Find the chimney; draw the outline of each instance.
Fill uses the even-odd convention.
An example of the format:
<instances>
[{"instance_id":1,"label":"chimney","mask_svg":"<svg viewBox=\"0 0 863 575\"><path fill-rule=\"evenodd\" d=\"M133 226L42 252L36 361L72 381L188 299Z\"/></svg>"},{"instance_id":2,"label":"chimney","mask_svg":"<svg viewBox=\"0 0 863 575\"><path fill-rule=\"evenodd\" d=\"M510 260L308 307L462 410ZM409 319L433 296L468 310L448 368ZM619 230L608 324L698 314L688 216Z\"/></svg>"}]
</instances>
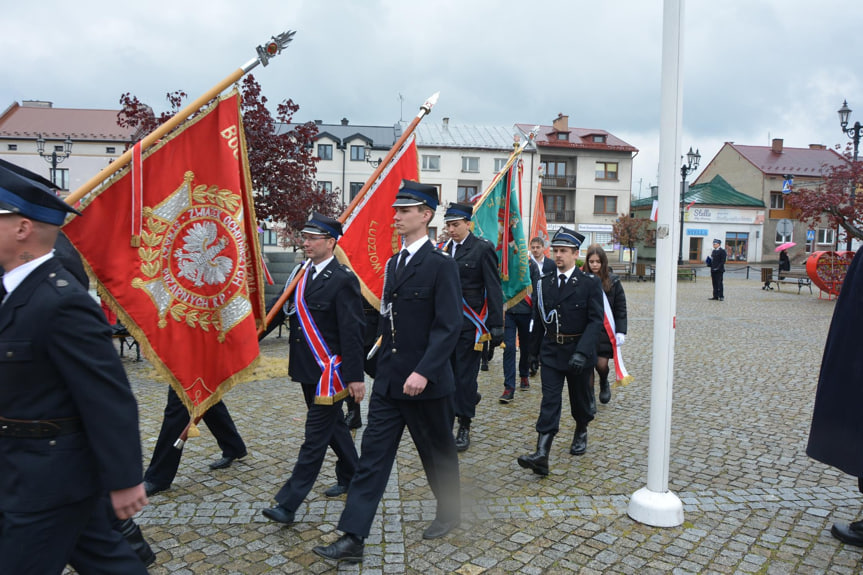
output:
<instances>
[{"instance_id":1,"label":"chimney","mask_svg":"<svg viewBox=\"0 0 863 575\"><path fill-rule=\"evenodd\" d=\"M779 138L774 138L772 141L772 152L780 155L783 151L783 139Z\"/></svg>"},{"instance_id":2,"label":"chimney","mask_svg":"<svg viewBox=\"0 0 863 575\"><path fill-rule=\"evenodd\" d=\"M568 121L568 116L561 113L559 113L557 118L553 122L553 127L555 131L560 132L569 132Z\"/></svg>"},{"instance_id":3,"label":"chimney","mask_svg":"<svg viewBox=\"0 0 863 575\"><path fill-rule=\"evenodd\" d=\"M448 127L450 118L448 117L444 117L443 119L442 117L443 129L446 131L448 131Z\"/></svg>"},{"instance_id":4,"label":"chimney","mask_svg":"<svg viewBox=\"0 0 863 575\"><path fill-rule=\"evenodd\" d=\"M347 118L342 118L341 121L341 125L343 126L347 126L349 122Z\"/></svg>"},{"instance_id":5,"label":"chimney","mask_svg":"<svg viewBox=\"0 0 863 575\"><path fill-rule=\"evenodd\" d=\"M809 147L810 150L826 150L826 146L822 144L810 144Z\"/></svg>"},{"instance_id":6,"label":"chimney","mask_svg":"<svg viewBox=\"0 0 863 575\"><path fill-rule=\"evenodd\" d=\"M35 108L53 108L53 103L49 101L31 100L22 100L22 107Z\"/></svg>"},{"instance_id":7,"label":"chimney","mask_svg":"<svg viewBox=\"0 0 863 575\"><path fill-rule=\"evenodd\" d=\"M322 120L314 120L315 125L322 125Z\"/></svg>"}]
</instances>

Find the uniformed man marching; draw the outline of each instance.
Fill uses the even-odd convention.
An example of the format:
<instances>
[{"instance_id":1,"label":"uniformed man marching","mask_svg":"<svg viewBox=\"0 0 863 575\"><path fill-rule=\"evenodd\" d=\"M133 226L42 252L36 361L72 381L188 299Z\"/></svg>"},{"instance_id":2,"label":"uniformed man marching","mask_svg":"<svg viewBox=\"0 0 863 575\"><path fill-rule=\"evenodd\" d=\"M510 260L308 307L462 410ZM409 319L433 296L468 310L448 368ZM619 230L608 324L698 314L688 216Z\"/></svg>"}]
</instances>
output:
<instances>
[{"instance_id":1,"label":"uniformed man marching","mask_svg":"<svg viewBox=\"0 0 863 575\"><path fill-rule=\"evenodd\" d=\"M349 395L360 403L365 393L363 366L363 319L362 298L358 280L351 270L334 259L333 251L342 232L342 223L314 211L302 231L304 252L311 262L292 297L290 315L290 353L289 374L292 379L301 383L307 408L304 441L300 449L292 474L275 497L278 504L262 512L268 519L285 524L293 523L297 509L314 485L324 460L328 444L337 456L336 473L337 483L324 493L332 498L346 492L356 470L358 456L342 411L342 400Z\"/></svg>"},{"instance_id":2,"label":"uniformed man marching","mask_svg":"<svg viewBox=\"0 0 863 575\"><path fill-rule=\"evenodd\" d=\"M350 485L345 506L338 527L344 534L331 545L315 547L313 551L325 559L358 562L363 561L364 539L369 535L376 511L387 484L403 432L406 425L415 444L432 491L437 499L436 517L423 534L424 539L442 538L460 523L459 462L452 433L454 380L449 359L461 327L461 309L458 276L455 261L433 245L428 239L428 225L438 204L436 187L405 180L395 199L395 228L404 238L404 250L389 260L386 268L381 309L382 338L376 377L371 395L358 470Z\"/></svg>"},{"instance_id":3,"label":"uniformed man marching","mask_svg":"<svg viewBox=\"0 0 863 575\"><path fill-rule=\"evenodd\" d=\"M471 422L475 415L475 407L478 402L478 389L477 380L482 354L482 342L488 340L493 348L503 342L503 297L498 268L498 259L493 244L486 239L475 236L469 228L473 209L469 204L451 203L443 217L450 239L444 249L453 257L458 265L464 317L452 361L456 382L455 411L459 424L455 442L459 452L469 449Z\"/></svg>"},{"instance_id":4,"label":"uniformed man marching","mask_svg":"<svg viewBox=\"0 0 863 575\"><path fill-rule=\"evenodd\" d=\"M531 339L532 355L538 356L541 364L542 399L540 412L536 425L538 436L536 453L518 457L518 465L540 475L549 474L549 452L552 441L559 428L564 379L568 388L572 415L576 422L576 428L570 452L573 456L586 453L588 424L594 417L595 407L590 386L590 374L595 363L597 338L603 326L603 309L601 285L598 279L589 276L576 267L578 251L584 237L571 229L561 227L555 234L551 243L557 272L543 275L537 285L536 304L534 308L534 327Z\"/></svg>"},{"instance_id":5,"label":"uniformed man marching","mask_svg":"<svg viewBox=\"0 0 863 575\"><path fill-rule=\"evenodd\" d=\"M59 575L68 562L80 573L146 574L146 569L119 532L112 530L108 499L119 520L130 518L147 504L142 474L137 405L112 342L111 330L96 302L51 252L66 214L76 211L57 197L50 188L26 176L27 171L4 163L0 167L0 266L6 270L0 281L0 493L0 575L38 574Z\"/></svg>"}]
</instances>

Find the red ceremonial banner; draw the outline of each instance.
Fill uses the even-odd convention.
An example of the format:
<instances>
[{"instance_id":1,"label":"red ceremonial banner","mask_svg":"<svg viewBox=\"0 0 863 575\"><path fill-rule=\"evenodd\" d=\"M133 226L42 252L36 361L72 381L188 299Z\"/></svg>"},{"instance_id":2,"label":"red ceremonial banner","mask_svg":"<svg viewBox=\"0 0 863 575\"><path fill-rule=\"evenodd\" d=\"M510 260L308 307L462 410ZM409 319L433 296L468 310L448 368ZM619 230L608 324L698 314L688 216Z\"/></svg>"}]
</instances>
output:
<instances>
[{"instance_id":1,"label":"red ceremonial banner","mask_svg":"<svg viewBox=\"0 0 863 575\"><path fill-rule=\"evenodd\" d=\"M230 388L246 378L258 361L257 329L265 314L260 249L238 95L234 90L141 154L141 161L121 171L99 189L84 197L80 205L83 216L72 219L63 229L97 279L99 293L131 333L155 368L167 378L194 417L202 414Z\"/></svg>"},{"instance_id":2,"label":"red ceremonial banner","mask_svg":"<svg viewBox=\"0 0 863 575\"><path fill-rule=\"evenodd\" d=\"M400 249L400 238L393 226L393 202L403 179L418 181L419 170L415 135L410 137L363 199L349 216L343 226L343 234L338 243L336 254L340 262L351 267L359 279L364 297L379 310L386 262Z\"/></svg>"}]
</instances>

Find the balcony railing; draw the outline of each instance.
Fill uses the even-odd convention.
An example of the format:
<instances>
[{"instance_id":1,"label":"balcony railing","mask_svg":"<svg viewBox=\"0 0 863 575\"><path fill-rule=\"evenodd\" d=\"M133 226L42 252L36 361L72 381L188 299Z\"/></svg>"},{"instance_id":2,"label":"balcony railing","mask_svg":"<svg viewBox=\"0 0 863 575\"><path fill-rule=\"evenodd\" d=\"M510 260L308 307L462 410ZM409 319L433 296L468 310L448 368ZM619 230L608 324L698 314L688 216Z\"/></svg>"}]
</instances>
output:
<instances>
[{"instance_id":1,"label":"balcony railing","mask_svg":"<svg viewBox=\"0 0 863 575\"><path fill-rule=\"evenodd\" d=\"M574 222L574 210L560 210L558 211L546 211L546 219L548 223L570 223Z\"/></svg>"},{"instance_id":2,"label":"balcony railing","mask_svg":"<svg viewBox=\"0 0 863 575\"><path fill-rule=\"evenodd\" d=\"M567 188L576 189L576 176L572 175L568 176L543 175L542 182L543 187L560 188Z\"/></svg>"}]
</instances>

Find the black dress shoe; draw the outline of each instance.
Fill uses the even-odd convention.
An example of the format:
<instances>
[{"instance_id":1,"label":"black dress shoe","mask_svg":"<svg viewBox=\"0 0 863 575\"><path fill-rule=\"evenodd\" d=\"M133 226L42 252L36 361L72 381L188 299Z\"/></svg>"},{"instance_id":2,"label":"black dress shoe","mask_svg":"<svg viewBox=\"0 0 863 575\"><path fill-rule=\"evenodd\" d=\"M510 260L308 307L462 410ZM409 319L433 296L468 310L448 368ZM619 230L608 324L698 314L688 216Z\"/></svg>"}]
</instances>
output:
<instances>
[{"instance_id":1,"label":"black dress shoe","mask_svg":"<svg viewBox=\"0 0 863 575\"><path fill-rule=\"evenodd\" d=\"M148 481L143 481L144 485L146 496L149 497L166 490L169 489L170 485L163 485L165 486L156 485Z\"/></svg>"},{"instance_id":2,"label":"black dress shoe","mask_svg":"<svg viewBox=\"0 0 863 575\"><path fill-rule=\"evenodd\" d=\"M608 379L600 379L600 392L599 397L601 404L606 404L610 402L611 396L610 385Z\"/></svg>"},{"instance_id":3,"label":"black dress shoe","mask_svg":"<svg viewBox=\"0 0 863 575\"><path fill-rule=\"evenodd\" d=\"M481 371L489 371L489 368L488 363L484 362L483 362L480 367Z\"/></svg>"},{"instance_id":4,"label":"black dress shoe","mask_svg":"<svg viewBox=\"0 0 863 575\"><path fill-rule=\"evenodd\" d=\"M359 405L355 405L357 407L349 409L345 417L345 422L347 426L350 430L362 428L362 421L360 409Z\"/></svg>"},{"instance_id":5,"label":"black dress shoe","mask_svg":"<svg viewBox=\"0 0 863 575\"><path fill-rule=\"evenodd\" d=\"M269 519L284 524L292 524L295 519L295 513L288 510L280 505L273 506L274 507L262 510L262 514Z\"/></svg>"},{"instance_id":6,"label":"black dress shoe","mask_svg":"<svg viewBox=\"0 0 863 575\"><path fill-rule=\"evenodd\" d=\"M711 297L707 299L711 300L717 300L720 298L716 297Z\"/></svg>"},{"instance_id":7,"label":"black dress shoe","mask_svg":"<svg viewBox=\"0 0 863 575\"><path fill-rule=\"evenodd\" d=\"M325 490L324 495L331 498L338 497L348 492L348 487L340 484L336 484Z\"/></svg>"},{"instance_id":8,"label":"black dress shoe","mask_svg":"<svg viewBox=\"0 0 863 575\"><path fill-rule=\"evenodd\" d=\"M834 523L831 529L832 536L846 544L863 547L863 521L857 521L849 524L839 523Z\"/></svg>"},{"instance_id":9,"label":"black dress shoe","mask_svg":"<svg viewBox=\"0 0 863 575\"><path fill-rule=\"evenodd\" d=\"M423 533L423 539L437 539L445 536L451 531L459 526L460 522L458 519L447 521L436 518Z\"/></svg>"},{"instance_id":10,"label":"black dress shoe","mask_svg":"<svg viewBox=\"0 0 863 575\"><path fill-rule=\"evenodd\" d=\"M570 452L573 455L582 455L586 452L587 446L587 431L576 431L574 435L573 441L571 445Z\"/></svg>"},{"instance_id":11,"label":"black dress shoe","mask_svg":"<svg viewBox=\"0 0 863 575\"><path fill-rule=\"evenodd\" d=\"M209 468L212 470L224 469L230 467L233 461L244 458L248 453L244 453L237 456L224 456L220 459L216 461L209 464Z\"/></svg>"},{"instance_id":12,"label":"black dress shoe","mask_svg":"<svg viewBox=\"0 0 863 575\"><path fill-rule=\"evenodd\" d=\"M329 560L342 561L357 563L363 561L364 545L363 539L346 533L340 537L337 541L327 546L317 546L313 548L313 552L319 556Z\"/></svg>"},{"instance_id":13,"label":"black dress shoe","mask_svg":"<svg viewBox=\"0 0 863 575\"><path fill-rule=\"evenodd\" d=\"M469 448L470 444L470 435L469 437L470 428L462 425L460 425L458 429L457 434L455 440L455 445L458 452L464 452Z\"/></svg>"}]
</instances>

